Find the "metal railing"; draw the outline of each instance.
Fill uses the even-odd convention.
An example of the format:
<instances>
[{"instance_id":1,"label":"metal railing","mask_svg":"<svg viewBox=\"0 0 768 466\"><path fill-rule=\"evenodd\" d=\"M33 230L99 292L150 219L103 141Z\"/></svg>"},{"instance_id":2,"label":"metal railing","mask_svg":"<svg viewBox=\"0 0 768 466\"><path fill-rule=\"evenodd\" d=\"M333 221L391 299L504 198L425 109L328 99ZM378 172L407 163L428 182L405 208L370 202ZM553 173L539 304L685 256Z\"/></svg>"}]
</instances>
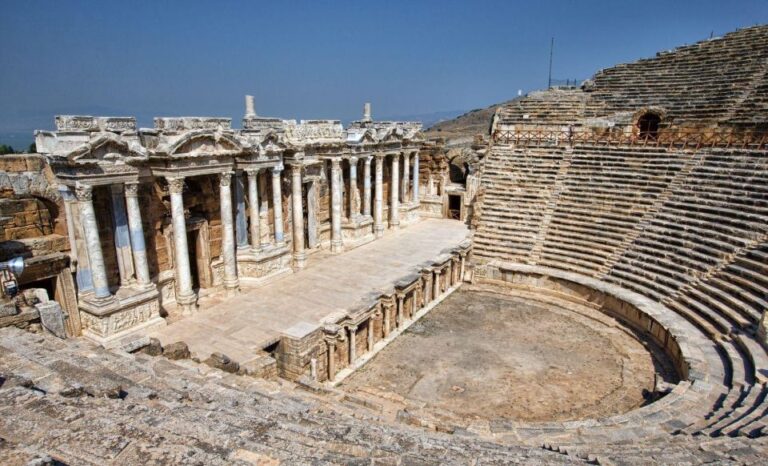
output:
<instances>
[{"instance_id":1,"label":"metal railing","mask_svg":"<svg viewBox=\"0 0 768 466\"><path fill-rule=\"evenodd\" d=\"M530 130L497 130L493 135L493 142L499 143L513 144L519 146L537 146L587 144L611 146L641 146L683 149L716 148L736 148L741 149L764 150L768 149L768 132L762 131L742 131L731 129L663 129L658 132L641 135L636 133L614 132L597 132L590 130L572 128L563 130L555 129L539 128Z\"/></svg>"}]
</instances>

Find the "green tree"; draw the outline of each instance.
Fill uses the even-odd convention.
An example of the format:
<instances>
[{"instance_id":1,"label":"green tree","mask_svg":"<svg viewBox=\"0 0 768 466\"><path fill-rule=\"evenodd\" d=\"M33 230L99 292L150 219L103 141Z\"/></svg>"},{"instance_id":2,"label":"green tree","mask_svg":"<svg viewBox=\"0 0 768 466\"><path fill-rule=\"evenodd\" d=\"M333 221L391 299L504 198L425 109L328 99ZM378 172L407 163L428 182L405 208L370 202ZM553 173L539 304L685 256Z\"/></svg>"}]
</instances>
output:
<instances>
[{"instance_id":1,"label":"green tree","mask_svg":"<svg viewBox=\"0 0 768 466\"><path fill-rule=\"evenodd\" d=\"M15 152L12 146L3 144L0 144L0 155L7 154L11 154Z\"/></svg>"}]
</instances>

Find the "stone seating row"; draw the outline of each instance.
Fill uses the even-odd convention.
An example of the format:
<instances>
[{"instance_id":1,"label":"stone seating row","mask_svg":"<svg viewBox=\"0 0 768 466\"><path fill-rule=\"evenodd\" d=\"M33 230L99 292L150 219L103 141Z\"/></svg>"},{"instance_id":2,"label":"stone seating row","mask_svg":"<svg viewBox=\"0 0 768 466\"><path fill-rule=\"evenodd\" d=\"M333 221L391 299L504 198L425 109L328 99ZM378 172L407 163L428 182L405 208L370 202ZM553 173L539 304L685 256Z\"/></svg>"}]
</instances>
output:
<instances>
[{"instance_id":1,"label":"stone seating row","mask_svg":"<svg viewBox=\"0 0 768 466\"><path fill-rule=\"evenodd\" d=\"M527 446L505 445L477 438L446 435L400 424L390 425L361 409L301 390L288 383L237 376L188 361L174 361L142 354L113 353L83 342L62 341L49 336L36 335L13 328L0 329L2 345L0 399L0 463L12 465L44 460L75 464L289 464L463 464L474 461L490 464L531 463L552 464L563 461L555 453Z\"/></svg>"}]
</instances>

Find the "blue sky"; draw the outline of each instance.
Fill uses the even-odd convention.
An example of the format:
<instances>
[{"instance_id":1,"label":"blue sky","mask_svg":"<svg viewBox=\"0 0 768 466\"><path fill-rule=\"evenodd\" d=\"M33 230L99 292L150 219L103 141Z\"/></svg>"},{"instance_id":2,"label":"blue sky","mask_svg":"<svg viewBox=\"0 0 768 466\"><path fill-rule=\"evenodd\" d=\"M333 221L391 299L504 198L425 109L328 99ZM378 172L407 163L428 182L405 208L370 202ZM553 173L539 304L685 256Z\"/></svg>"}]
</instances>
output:
<instances>
[{"instance_id":1,"label":"blue sky","mask_svg":"<svg viewBox=\"0 0 768 466\"><path fill-rule=\"evenodd\" d=\"M4 134L52 128L55 113L137 115L142 126L149 126L153 115L207 115L232 117L236 127L243 113L243 94L255 94L258 114L291 118L357 118L365 101L373 102L374 117L405 116L479 108L514 97L519 88L525 92L546 86L550 37L555 37L554 78L588 78L598 69L633 60L742 27L768 22L768 1L525 1L321 1L74 1L0 0L0 142Z\"/></svg>"}]
</instances>

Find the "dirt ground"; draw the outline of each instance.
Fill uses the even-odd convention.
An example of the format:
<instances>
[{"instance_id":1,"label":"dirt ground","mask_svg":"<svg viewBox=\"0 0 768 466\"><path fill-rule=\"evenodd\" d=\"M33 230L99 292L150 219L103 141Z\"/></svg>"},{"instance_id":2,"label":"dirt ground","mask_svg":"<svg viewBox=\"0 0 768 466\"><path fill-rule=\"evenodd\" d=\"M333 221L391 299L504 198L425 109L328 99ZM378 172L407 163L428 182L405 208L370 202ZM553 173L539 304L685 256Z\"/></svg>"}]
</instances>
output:
<instances>
[{"instance_id":1,"label":"dirt ground","mask_svg":"<svg viewBox=\"0 0 768 466\"><path fill-rule=\"evenodd\" d=\"M653 359L642 343L615 327L554 306L489 292L459 290L381 352L340 386L347 391L361 393L379 393L417 407L449 412L462 417L491 419L504 418L522 421L558 421L601 417L625 412L644 404L643 390L653 391L655 373Z\"/></svg>"}]
</instances>

